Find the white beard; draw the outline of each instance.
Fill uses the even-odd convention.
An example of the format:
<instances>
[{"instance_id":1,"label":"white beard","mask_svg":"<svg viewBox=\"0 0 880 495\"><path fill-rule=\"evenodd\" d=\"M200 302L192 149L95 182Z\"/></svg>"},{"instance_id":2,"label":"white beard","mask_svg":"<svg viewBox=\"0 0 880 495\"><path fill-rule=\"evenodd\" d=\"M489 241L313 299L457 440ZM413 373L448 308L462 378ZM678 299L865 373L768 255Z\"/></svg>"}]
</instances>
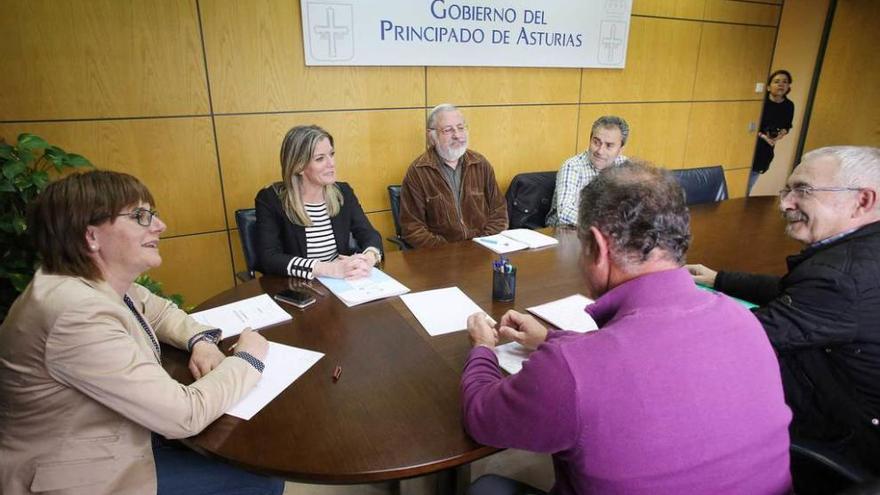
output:
<instances>
[{"instance_id":1,"label":"white beard","mask_svg":"<svg viewBox=\"0 0 880 495\"><path fill-rule=\"evenodd\" d=\"M458 161L465 153L467 149L467 143L463 143L461 146L457 147L450 146L446 147L438 147L436 148L439 155L445 160L449 162Z\"/></svg>"}]
</instances>

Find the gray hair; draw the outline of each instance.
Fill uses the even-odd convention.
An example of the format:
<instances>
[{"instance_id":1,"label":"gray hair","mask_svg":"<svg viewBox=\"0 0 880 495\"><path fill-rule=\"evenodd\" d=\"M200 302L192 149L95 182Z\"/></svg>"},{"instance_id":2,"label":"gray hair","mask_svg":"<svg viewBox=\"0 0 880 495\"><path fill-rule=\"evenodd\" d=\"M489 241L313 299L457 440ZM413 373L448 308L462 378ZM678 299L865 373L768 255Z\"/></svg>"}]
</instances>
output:
<instances>
[{"instance_id":1,"label":"gray hair","mask_svg":"<svg viewBox=\"0 0 880 495\"><path fill-rule=\"evenodd\" d=\"M437 119L438 115L445 112L449 112L458 111L457 107L451 104L447 103L443 103L433 108L429 114L427 119L427 123L426 127L429 129L433 129Z\"/></svg>"},{"instance_id":2,"label":"gray hair","mask_svg":"<svg viewBox=\"0 0 880 495\"><path fill-rule=\"evenodd\" d=\"M675 178L667 171L642 163L628 160L617 166L606 168L581 191L578 221L578 234L582 242L593 242L590 227L595 227L611 240L609 248L613 260L624 270L648 261L655 249L657 255L683 265L690 241L689 215L683 190Z\"/></svg>"},{"instance_id":3,"label":"gray hair","mask_svg":"<svg viewBox=\"0 0 880 495\"><path fill-rule=\"evenodd\" d=\"M621 117L610 115L606 115L598 118L593 124L591 128L591 138L599 128L605 128L616 127L620 130L622 137L622 145L626 145L629 135L630 129L626 121Z\"/></svg>"},{"instance_id":4,"label":"gray hair","mask_svg":"<svg viewBox=\"0 0 880 495\"><path fill-rule=\"evenodd\" d=\"M842 185L850 187L869 187L880 193L880 148L864 146L829 146L810 151L803 156L801 163L825 157L831 157L837 160L840 166L836 176Z\"/></svg>"}]
</instances>

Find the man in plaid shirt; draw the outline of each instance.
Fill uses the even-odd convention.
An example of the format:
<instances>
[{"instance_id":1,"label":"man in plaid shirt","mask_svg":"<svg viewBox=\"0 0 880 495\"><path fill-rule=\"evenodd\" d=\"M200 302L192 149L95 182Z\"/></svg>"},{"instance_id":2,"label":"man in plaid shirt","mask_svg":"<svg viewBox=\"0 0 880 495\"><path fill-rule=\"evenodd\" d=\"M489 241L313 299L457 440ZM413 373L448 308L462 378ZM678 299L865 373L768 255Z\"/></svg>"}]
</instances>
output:
<instances>
[{"instance_id":1,"label":"man in plaid shirt","mask_svg":"<svg viewBox=\"0 0 880 495\"><path fill-rule=\"evenodd\" d=\"M616 116L602 116L592 124L589 148L565 161L557 175L556 184L550 210L546 219L546 226L577 225L580 191L596 177L600 171L613 164L620 164L628 158L620 154L629 136L629 126L623 118Z\"/></svg>"}]
</instances>

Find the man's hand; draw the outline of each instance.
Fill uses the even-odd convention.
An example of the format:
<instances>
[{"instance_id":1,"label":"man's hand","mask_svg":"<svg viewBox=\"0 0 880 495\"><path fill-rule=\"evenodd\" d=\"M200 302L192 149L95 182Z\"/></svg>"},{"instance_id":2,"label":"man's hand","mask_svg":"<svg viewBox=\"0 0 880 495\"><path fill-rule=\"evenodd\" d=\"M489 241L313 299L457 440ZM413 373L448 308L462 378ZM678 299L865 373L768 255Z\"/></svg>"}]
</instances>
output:
<instances>
[{"instance_id":1,"label":"man's hand","mask_svg":"<svg viewBox=\"0 0 880 495\"><path fill-rule=\"evenodd\" d=\"M533 316L520 313L514 310L510 310L503 315L500 323L499 332L502 336L509 338L530 349L535 349L546 340L548 332L547 328L537 321Z\"/></svg>"},{"instance_id":2,"label":"man's hand","mask_svg":"<svg viewBox=\"0 0 880 495\"><path fill-rule=\"evenodd\" d=\"M202 340L194 344L191 352L191 356L188 367L196 381L218 366L225 356L219 349L216 344Z\"/></svg>"},{"instance_id":3,"label":"man's hand","mask_svg":"<svg viewBox=\"0 0 880 495\"><path fill-rule=\"evenodd\" d=\"M472 346L485 346L493 350L498 341L498 335L495 329L491 326L487 315L480 311L469 316L467 322L467 326Z\"/></svg>"},{"instance_id":4,"label":"man's hand","mask_svg":"<svg viewBox=\"0 0 880 495\"><path fill-rule=\"evenodd\" d=\"M686 268L693 278L695 282L709 287L714 288L715 281L717 276L717 272L701 264L687 264Z\"/></svg>"}]
</instances>

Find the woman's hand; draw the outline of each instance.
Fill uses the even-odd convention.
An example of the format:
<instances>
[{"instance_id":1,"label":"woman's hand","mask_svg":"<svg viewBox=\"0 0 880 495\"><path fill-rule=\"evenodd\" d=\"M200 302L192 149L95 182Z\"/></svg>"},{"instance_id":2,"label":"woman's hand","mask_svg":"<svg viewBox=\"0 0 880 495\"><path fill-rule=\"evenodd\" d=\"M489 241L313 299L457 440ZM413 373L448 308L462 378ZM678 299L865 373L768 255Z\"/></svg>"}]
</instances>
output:
<instances>
[{"instance_id":1,"label":"woman's hand","mask_svg":"<svg viewBox=\"0 0 880 495\"><path fill-rule=\"evenodd\" d=\"M192 348L190 361L188 367L196 381L218 366L225 356L219 349L216 344L202 340L194 344Z\"/></svg>"},{"instance_id":2,"label":"woman's hand","mask_svg":"<svg viewBox=\"0 0 880 495\"><path fill-rule=\"evenodd\" d=\"M335 260L331 262L317 262L313 270L316 276L326 276L335 278L354 279L364 278L370 275L372 268L372 263L363 255L340 256Z\"/></svg>"}]
</instances>

